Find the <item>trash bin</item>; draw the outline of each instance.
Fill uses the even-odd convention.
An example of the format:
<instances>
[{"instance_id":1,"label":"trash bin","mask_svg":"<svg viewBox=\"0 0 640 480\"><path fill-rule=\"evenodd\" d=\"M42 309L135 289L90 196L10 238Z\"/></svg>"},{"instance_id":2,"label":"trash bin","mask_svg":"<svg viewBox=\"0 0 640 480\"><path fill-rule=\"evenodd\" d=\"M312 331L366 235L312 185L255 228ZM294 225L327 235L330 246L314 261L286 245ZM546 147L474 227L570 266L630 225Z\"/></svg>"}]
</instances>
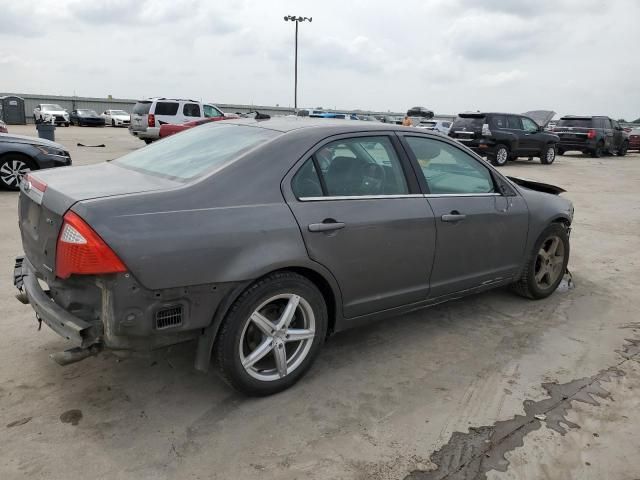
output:
<instances>
[{"instance_id":1,"label":"trash bin","mask_svg":"<svg viewBox=\"0 0 640 480\"><path fill-rule=\"evenodd\" d=\"M36 126L38 133L39 138L41 138L52 141L55 141L55 128L56 128L55 124L47 123L37 123Z\"/></svg>"}]
</instances>

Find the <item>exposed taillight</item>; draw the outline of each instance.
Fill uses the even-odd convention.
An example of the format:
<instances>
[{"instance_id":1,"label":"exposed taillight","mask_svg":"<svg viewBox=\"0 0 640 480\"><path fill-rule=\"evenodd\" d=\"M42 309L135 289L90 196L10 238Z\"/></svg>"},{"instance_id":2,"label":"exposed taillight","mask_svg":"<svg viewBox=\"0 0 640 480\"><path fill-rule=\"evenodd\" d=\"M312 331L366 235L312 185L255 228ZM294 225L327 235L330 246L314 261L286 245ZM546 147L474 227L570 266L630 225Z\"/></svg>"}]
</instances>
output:
<instances>
[{"instance_id":1,"label":"exposed taillight","mask_svg":"<svg viewBox=\"0 0 640 480\"><path fill-rule=\"evenodd\" d=\"M151 127L155 127L155 115L153 114L148 114L148 126Z\"/></svg>"},{"instance_id":2,"label":"exposed taillight","mask_svg":"<svg viewBox=\"0 0 640 480\"><path fill-rule=\"evenodd\" d=\"M61 278L67 278L73 274L88 275L109 274L127 271L125 265L102 239L82 218L73 212L69 211L64 216L56 247L56 275Z\"/></svg>"},{"instance_id":3,"label":"exposed taillight","mask_svg":"<svg viewBox=\"0 0 640 480\"><path fill-rule=\"evenodd\" d=\"M45 192L47 188L47 184L44 182L35 178L32 174L27 174L25 178L25 182L29 184L31 186L28 188L33 188L41 193Z\"/></svg>"},{"instance_id":4,"label":"exposed taillight","mask_svg":"<svg viewBox=\"0 0 640 480\"><path fill-rule=\"evenodd\" d=\"M491 131L489 127L489 124L485 123L482 127L482 132L481 132L483 136L491 136Z\"/></svg>"},{"instance_id":5,"label":"exposed taillight","mask_svg":"<svg viewBox=\"0 0 640 480\"><path fill-rule=\"evenodd\" d=\"M594 129L589 129L587 134L587 138L589 139L593 139L596 138L596 130Z\"/></svg>"}]
</instances>

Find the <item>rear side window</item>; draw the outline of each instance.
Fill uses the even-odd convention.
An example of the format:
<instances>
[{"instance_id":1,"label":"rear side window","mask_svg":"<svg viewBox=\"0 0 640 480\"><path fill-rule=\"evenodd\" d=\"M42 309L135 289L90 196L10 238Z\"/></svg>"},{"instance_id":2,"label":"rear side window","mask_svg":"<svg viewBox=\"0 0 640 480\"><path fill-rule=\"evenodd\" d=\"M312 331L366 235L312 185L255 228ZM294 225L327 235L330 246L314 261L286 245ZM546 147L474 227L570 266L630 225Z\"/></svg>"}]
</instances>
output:
<instances>
[{"instance_id":1,"label":"rear side window","mask_svg":"<svg viewBox=\"0 0 640 480\"><path fill-rule=\"evenodd\" d=\"M496 115L492 117L493 125L491 125L497 128L508 128L507 125L506 115Z\"/></svg>"},{"instance_id":2,"label":"rear side window","mask_svg":"<svg viewBox=\"0 0 640 480\"><path fill-rule=\"evenodd\" d=\"M493 180L488 169L478 161L458 148L441 141L422 137L405 137L409 147L417 159L431 194L449 195L494 193L494 188Z\"/></svg>"},{"instance_id":3,"label":"rear side window","mask_svg":"<svg viewBox=\"0 0 640 480\"><path fill-rule=\"evenodd\" d=\"M175 116L178 111L179 104L175 102L157 102L155 108L155 112L154 110L155 115L160 115Z\"/></svg>"},{"instance_id":4,"label":"rear side window","mask_svg":"<svg viewBox=\"0 0 640 480\"><path fill-rule=\"evenodd\" d=\"M323 196L323 192L320 179L314 163L313 159L309 159L305 163L295 175L292 182L292 188L294 195L298 198L302 198L319 197Z\"/></svg>"},{"instance_id":5,"label":"rear side window","mask_svg":"<svg viewBox=\"0 0 640 480\"><path fill-rule=\"evenodd\" d=\"M472 117L458 117L453 123L452 127L451 127L454 131L459 129L461 130L466 128L468 130L480 130L485 122L486 117L482 116L476 116Z\"/></svg>"},{"instance_id":6,"label":"rear side window","mask_svg":"<svg viewBox=\"0 0 640 480\"><path fill-rule=\"evenodd\" d=\"M201 116L200 111L200 107L198 104L192 103L186 103L183 107L183 114L184 116L193 117L199 117Z\"/></svg>"},{"instance_id":7,"label":"rear side window","mask_svg":"<svg viewBox=\"0 0 640 480\"><path fill-rule=\"evenodd\" d=\"M133 110L133 114L142 115L148 114L151 106L151 102L137 102L134 107Z\"/></svg>"},{"instance_id":8,"label":"rear side window","mask_svg":"<svg viewBox=\"0 0 640 480\"><path fill-rule=\"evenodd\" d=\"M507 128L512 129L522 130L523 128L522 123L520 118L515 116L507 116Z\"/></svg>"},{"instance_id":9,"label":"rear side window","mask_svg":"<svg viewBox=\"0 0 640 480\"><path fill-rule=\"evenodd\" d=\"M278 136L279 132L262 128L234 125L225 125L221 122L217 122L197 128L190 129L130 153L112 162L123 167L146 173L179 180L186 180L201 176L213 170L218 169L238 158L242 154Z\"/></svg>"},{"instance_id":10,"label":"rear side window","mask_svg":"<svg viewBox=\"0 0 640 480\"><path fill-rule=\"evenodd\" d=\"M592 120L589 118L585 119L581 118L575 118L573 119L569 118L567 119L563 118L558 121L556 125L558 127L573 127L592 128Z\"/></svg>"}]
</instances>

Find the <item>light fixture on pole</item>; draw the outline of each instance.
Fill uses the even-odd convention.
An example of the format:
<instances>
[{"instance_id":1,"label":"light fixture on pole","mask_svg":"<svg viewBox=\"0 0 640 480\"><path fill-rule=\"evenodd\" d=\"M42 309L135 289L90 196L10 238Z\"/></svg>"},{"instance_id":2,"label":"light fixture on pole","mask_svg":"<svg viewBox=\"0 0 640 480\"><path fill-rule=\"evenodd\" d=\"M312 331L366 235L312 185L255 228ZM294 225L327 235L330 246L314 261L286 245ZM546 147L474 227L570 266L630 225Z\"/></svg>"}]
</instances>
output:
<instances>
[{"instance_id":1,"label":"light fixture on pole","mask_svg":"<svg viewBox=\"0 0 640 480\"><path fill-rule=\"evenodd\" d=\"M294 79L294 108L297 114L297 86L298 54L298 26L299 22L307 21L312 22L312 17L304 17L298 16L288 15L284 17L284 21L291 21L295 22L295 56Z\"/></svg>"}]
</instances>

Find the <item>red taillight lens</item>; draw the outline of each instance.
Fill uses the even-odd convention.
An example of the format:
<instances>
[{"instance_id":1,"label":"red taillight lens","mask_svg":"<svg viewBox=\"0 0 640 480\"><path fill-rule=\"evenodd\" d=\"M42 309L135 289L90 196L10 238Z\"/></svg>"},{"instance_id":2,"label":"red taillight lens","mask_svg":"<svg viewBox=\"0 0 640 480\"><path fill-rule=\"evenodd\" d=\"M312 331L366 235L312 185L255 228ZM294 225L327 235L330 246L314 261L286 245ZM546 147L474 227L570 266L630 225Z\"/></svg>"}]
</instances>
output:
<instances>
[{"instance_id":1,"label":"red taillight lens","mask_svg":"<svg viewBox=\"0 0 640 480\"><path fill-rule=\"evenodd\" d=\"M596 133L595 129L589 129L587 134L587 138L590 139L594 139L596 137Z\"/></svg>"},{"instance_id":2,"label":"red taillight lens","mask_svg":"<svg viewBox=\"0 0 640 480\"><path fill-rule=\"evenodd\" d=\"M67 278L73 274L95 275L122 272L126 272L126 267L113 251L83 219L73 212L69 211L65 214L56 247L56 275L61 278Z\"/></svg>"},{"instance_id":3,"label":"red taillight lens","mask_svg":"<svg viewBox=\"0 0 640 480\"><path fill-rule=\"evenodd\" d=\"M31 188L33 188L43 193L45 192L47 188L47 184L44 182L35 178L32 174L27 174L25 180L25 181L31 185Z\"/></svg>"},{"instance_id":4,"label":"red taillight lens","mask_svg":"<svg viewBox=\"0 0 640 480\"><path fill-rule=\"evenodd\" d=\"M153 114L148 114L148 126L151 127L155 127L155 115Z\"/></svg>"}]
</instances>

